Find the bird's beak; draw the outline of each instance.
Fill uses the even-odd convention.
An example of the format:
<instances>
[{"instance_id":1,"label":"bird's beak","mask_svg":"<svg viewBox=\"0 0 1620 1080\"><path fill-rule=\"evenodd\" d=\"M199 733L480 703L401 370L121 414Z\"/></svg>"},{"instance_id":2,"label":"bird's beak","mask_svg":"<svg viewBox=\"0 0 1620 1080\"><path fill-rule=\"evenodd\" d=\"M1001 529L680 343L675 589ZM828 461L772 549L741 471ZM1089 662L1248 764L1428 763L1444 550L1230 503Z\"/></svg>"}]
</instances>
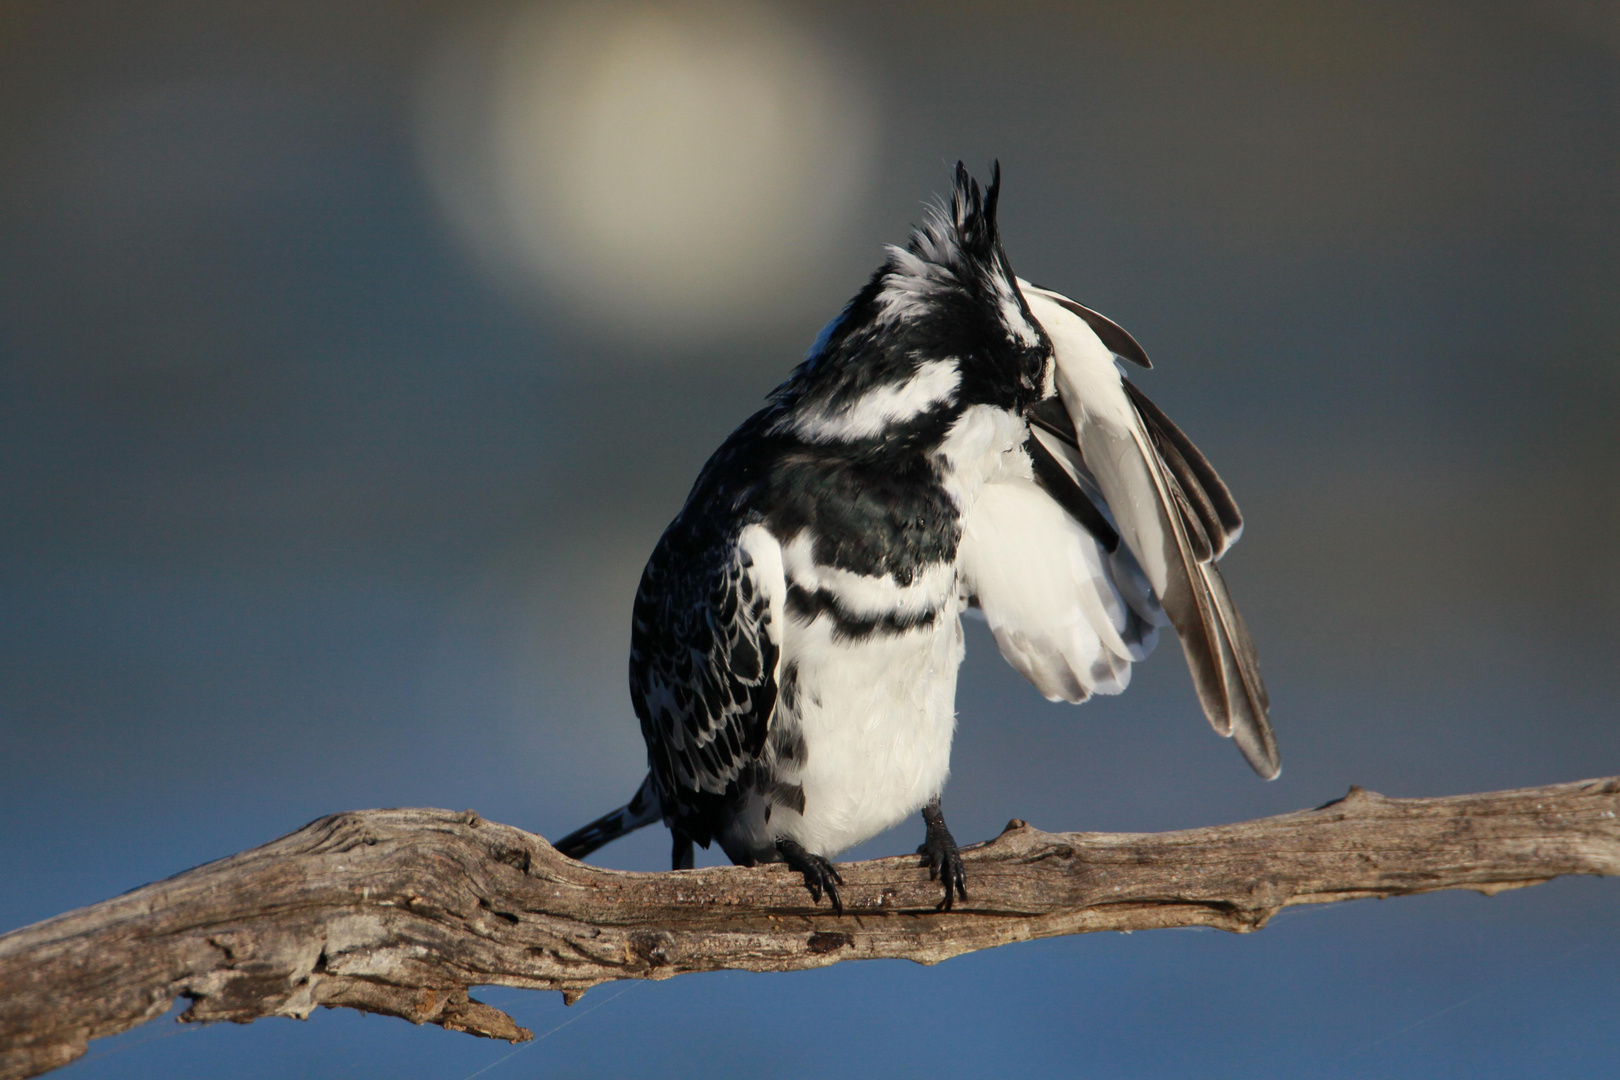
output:
<instances>
[{"instance_id":1,"label":"bird's beak","mask_svg":"<svg viewBox=\"0 0 1620 1080\"><path fill-rule=\"evenodd\" d=\"M1036 398L1024 407L1023 412L1026 417L1031 416L1043 404L1057 398L1057 392L1055 382L1055 364L1049 361L1041 377L1039 386L1029 385L1029 389L1035 392Z\"/></svg>"},{"instance_id":2,"label":"bird's beak","mask_svg":"<svg viewBox=\"0 0 1620 1080\"><path fill-rule=\"evenodd\" d=\"M1074 423L1062 401L1055 394L1025 408L1025 417L1031 425L1044 429L1071 446L1078 447L1078 436Z\"/></svg>"}]
</instances>

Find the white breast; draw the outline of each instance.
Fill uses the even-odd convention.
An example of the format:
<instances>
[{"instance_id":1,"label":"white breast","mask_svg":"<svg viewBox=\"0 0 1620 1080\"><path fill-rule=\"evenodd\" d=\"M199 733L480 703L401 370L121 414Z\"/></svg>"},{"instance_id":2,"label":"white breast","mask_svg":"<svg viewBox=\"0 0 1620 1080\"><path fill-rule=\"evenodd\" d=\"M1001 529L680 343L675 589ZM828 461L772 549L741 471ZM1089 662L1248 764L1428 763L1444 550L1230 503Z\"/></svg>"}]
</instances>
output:
<instances>
[{"instance_id":1,"label":"white breast","mask_svg":"<svg viewBox=\"0 0 1620 1080\"><path fill-rule=\"evenodd\" d=\"M958 667L963 655L959 604L953 587L933 623L899 633L878 633L856 640L837 640L832 619L822 617L807 625L790 618L784 640L784 664L796 664L798 687L797 717L806 757L795 779L803 788L806 806L802 815L777 808L771 824L774 834L790 836L810 850L829 857L894 825L915 812L942 790L949 772L949 754L955 723L954 700Z\"/></svg>"},{"instance_id":2,"label":"white breast","mask_svg":"<svg viewBox=\"0 0 1620 1080\"><path fill-rule=\"evenodd\" d=\"M949 773L950 749L955 726L955 689L963 648L958 567L953 561L925 569L903 585L890 576L862 575L815 562L815 538L805 531L781 547L787 586L828 593L850 618L877 620L891 614L902 624L933 612L932 620L901 631L890 625L852 638L839 632L837 620L824 613L808 620L790 611L781 625L781 671L793 670L793 703L779 699L776 723L794 724L804 746L803 760L790 767L777 766L780 781L803 788L803 813L785 807L756 800L734 817L723 840L727 849L768 857L776 837L790 837L812 852L830 857L900 822L942 791ZM986 484L1028 465L1017 452L1028 433L1023 419L1003 409L976 405L959 416L936 455L946 490L965 516Z\"/></svg>"}]
</instances>

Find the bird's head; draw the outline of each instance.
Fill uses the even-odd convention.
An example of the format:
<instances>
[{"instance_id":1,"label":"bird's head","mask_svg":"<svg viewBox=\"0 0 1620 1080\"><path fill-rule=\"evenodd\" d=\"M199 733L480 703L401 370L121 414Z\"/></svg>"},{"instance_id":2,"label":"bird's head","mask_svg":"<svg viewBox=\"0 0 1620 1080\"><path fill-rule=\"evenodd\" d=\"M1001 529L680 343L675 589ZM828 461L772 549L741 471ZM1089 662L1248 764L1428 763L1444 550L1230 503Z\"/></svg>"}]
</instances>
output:
<instances>
[{"instance_id":1,"label":"bird's head","mask_svg":"<svg viewBox=\"0 0 1620 1080\"><path fill-rule=\"evenodd\" d=\"M958 162L951 200L932 207L906 247L889 247L886 263L820 336L805 361L776 395L786 411L781 424L812 442L848 442L885 438L901 431L934 427L974 405L990 405L1021 412L1052 393L1052 345L1032 314L1001 244L996 218L1000 184L999 162L984 190Z\"/></svg>"}]
</instances>

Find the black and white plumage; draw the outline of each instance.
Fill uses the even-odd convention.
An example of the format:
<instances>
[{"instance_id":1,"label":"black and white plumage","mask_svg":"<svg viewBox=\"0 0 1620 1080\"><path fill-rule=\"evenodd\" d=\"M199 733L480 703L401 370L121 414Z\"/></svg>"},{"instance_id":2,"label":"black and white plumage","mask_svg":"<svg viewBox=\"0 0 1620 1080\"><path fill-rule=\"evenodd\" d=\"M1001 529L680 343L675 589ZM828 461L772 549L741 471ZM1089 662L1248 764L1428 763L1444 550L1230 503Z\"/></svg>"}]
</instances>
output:
<instances>
[{"instance_id":1,"label":"black and white plumage","mask_svg":"<svg viewBox=\"0 0 1620 1080\"><path fill-rule=\"evenodd\" d=\"M717 842L736 864L785 860L840 907L832 856L922 810L927 828L923 862L945 882L943 907L966 895L960 859L938 804L948 772L964 609L980 607L1006 659L1053 701L1122 691L1166 623L1180 635L1207 718L1267 778L1279 769L1253 646L1214 564L1243 527L1231 495L1190 441L1122 375L1116 360L1148 361L1127 332L1069 299L1016 278L995 228L1000 168L983 193L959 164L952 201L932 214L825 329L802 364L711 458L649 560L635 600L630 668L631 697L648 747L650 774L632 802L559 842L559 850L578 858L618 835L661 818L672 829L676 869L692 865L692 844Z\"/></svg>"}]
</instances>

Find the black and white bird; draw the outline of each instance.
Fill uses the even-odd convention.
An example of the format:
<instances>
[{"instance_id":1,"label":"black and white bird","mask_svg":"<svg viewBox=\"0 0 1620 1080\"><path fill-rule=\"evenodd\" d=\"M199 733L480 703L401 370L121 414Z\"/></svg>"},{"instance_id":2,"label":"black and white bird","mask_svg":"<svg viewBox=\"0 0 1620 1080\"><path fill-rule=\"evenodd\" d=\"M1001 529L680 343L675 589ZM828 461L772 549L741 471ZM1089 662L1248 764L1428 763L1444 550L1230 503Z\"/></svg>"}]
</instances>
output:
<instances>
[{"instance_id":1,"label":"black and white bird","mask_svg":"<svg viewBox=\"0 0 1620 1080\"><path fill-rule=\"evenodd\" d=\"M1073 300L1015 277L997 234L998 167L984 192L959 163L950 205L936 208L819 336L803 363L713 455L647 563L634 603L629 689L648 749L649 774L631 802L558 842L558 850L577 859L626 832L661 820L672 830L674 868L692 867L694 845L717 841L735 864L785 862L841 911L835 855L921 810L926 829L922 863L944 883L943 909L966 897L962 860L940 810L953 735L964 609L980 608L1005 658L1054 702L1122 692L1166 623L1179 634L1205 715L1267 779L1280 771L1254 648L1215 564L1243 529L1233 496L1189 439L1123 375L1122 361L1150 366L1144 351L1125 330Z\"/></svg>"}]
</instances>

